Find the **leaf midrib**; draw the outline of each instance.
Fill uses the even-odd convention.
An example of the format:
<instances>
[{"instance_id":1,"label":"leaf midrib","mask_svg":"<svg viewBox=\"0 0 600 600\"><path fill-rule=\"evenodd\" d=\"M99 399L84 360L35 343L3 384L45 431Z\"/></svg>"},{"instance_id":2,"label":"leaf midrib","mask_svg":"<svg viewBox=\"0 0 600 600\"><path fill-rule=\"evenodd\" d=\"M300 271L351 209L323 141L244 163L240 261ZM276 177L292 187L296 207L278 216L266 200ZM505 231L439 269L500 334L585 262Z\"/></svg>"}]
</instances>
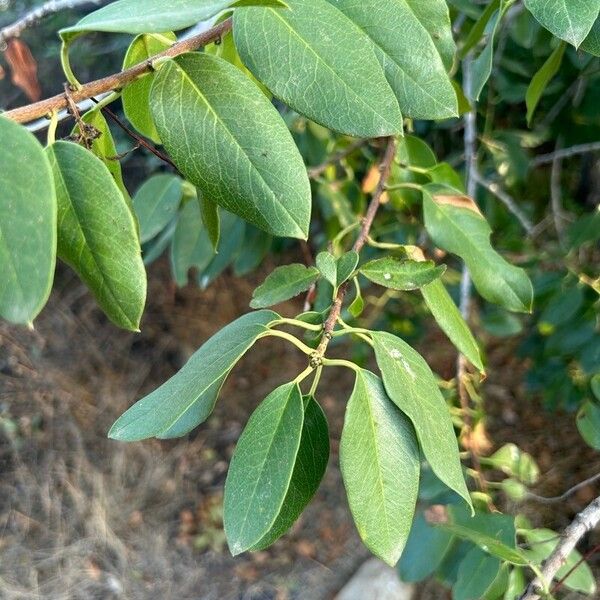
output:
<instances>
[{"instance_id":1,"label":"leaf midrib","mask_svg":"<svg viewBox=\"0 0 600 600\"><path fill-rule=\"evenodd\" d=\"M114 292L112 286L106 278L97 260L94 252L88 242L86 234L82 226L79 214L71 198L71 195L62 172L59 162L53 148L52 152L56 166L56 171L59 177L61 184L65 191L65 195L72 210L79 230L94 264L100 276L102 285L108 292L115 305L129 327L137 327L137 324L133 323L125 311L122 307L120 302Z\"/></svg>"},{"instance_id":2,"label":"leaf midrib","mask_svg":"<svg viewBox=\"0 0 600 600\"><path fill-rule=\"evenodd\" d=\"M370 105L352 88L345 81L316 51L291 25L291 24L282 17L280 13L284 11L269 8L269 10L281 20L289 29L306 47L318 60L319 63L321 63L333 74L334 78L339 80L345 89L349 90L356 99L364 106L374 113L389 125L394 126L387 118L379 113L374 107ZM363 32L353 21L344 15L356 28ZM377 60L376 56L373 57Z\"/></svg>"},{"instance_id":3,"label":"leaf midrib","mask_svg":"<svg viewBox=\"0 0 600 600\"><path fill-rule=\"evenodd\" d=\"M285 204L281 202L275 193L267 182L259 169L254 163L251 158L240 144L233 133L215 110L212 105L193 80L179 64L176 60L172 60L177 69L190 84L197 93L217 121L223 128L235 145L241 152L253 169L269 193L275 204L281 207L298 229L304 238L305 234L300 224L290 212ZM261 209L260 204L252 204L261 215L265 221L265 223L269 223L270 216L265 214Z\"/></svg>"}]
</instances>

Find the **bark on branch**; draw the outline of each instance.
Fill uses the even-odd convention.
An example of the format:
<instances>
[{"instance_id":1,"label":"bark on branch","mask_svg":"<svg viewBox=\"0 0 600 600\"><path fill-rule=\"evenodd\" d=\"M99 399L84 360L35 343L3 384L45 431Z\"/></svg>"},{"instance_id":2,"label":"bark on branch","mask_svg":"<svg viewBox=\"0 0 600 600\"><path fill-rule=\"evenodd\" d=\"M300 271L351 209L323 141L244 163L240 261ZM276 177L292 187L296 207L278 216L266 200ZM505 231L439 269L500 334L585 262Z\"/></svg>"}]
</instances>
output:
<instances>
[{"instance_id":1,"label":"bark on branch","mask_svg":"<svg viewBox=\"0 0 600 600\"><path fill-rule=\"evenodd\" d=\"M232 23L230 18L202 33L176 43L165 51L156 55L152 59L138 64L128 69L85 84L80 89L72 91L71 96L75 103L112 91L118 90L147 73L153 70L152 63L160 58L173 57L195 50L219 39L231 29ZM36 119L49 115L53 112L67 107L67 100L65 94L60 94L39 102L18 108L2 113L4 117L9 118L20 123L27 123Z\"/></svg>"},{"instance_id":2,"label":"bark on branch","mask_svg":"<svg viewBox=\"0 0 600 600\"><path fill-rule=\"evenodd\" d=\"M528 586L519 600L539 600L548 588L559 570L566 562L568 557L585 534L595 528L600 521L600 497L598 497L576 516L572 522L565 530L561 536L561 540L553 552L545 562L541 570L542 578L536 577Z\"/></svg>"}]
</instances>

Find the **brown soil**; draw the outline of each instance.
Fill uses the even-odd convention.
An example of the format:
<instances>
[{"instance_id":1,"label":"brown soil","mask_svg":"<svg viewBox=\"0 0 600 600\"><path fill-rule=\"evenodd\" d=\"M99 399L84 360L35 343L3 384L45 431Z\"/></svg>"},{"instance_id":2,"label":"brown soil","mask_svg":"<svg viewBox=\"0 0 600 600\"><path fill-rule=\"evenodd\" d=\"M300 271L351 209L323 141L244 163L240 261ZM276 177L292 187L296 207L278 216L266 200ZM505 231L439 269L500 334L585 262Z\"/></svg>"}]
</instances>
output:
<instances>
[{"instance_id":1,"label":"brown soil","mask_svg":"<svg viewBox=\"0 0 600 600\"><path fill-rule=\"evenodd\" d=\"M268 551L231 559L221 531L222 488L234 444L251 411L265 395L305 367L305 359L283 341L260 342L234 371L223 390L212 418L188 437L177 441L121 444L106 439L106 432L116 417L135 400L170 377L204 340L244 311L259 274L251 282L224 276L205 292L192 287L177 291L170 285L165 261L151 268L149 301L141 335L118 331L99 312L81 284L68 270L61 270L51 301L37 322L34 333L0 323L0 598L58 600L105 598L158 599L330 599L367 554L354 531L344 497L337 456L344 406L352 385L351 374L338 370L326 374L317 394L331 421L332 454L326 478L316 497L293 530ZM492 369L486 388L490 433L495 446L513 440L536 456L545 475L539 493L552 496L598 470L600 460L579 441L571 415L545 416L536 401L524 395L510 348L500 347L491 352ZM560 506L528 505L524 510L537 523L560 528L600 489L590 487ZM454 355L436 338L431 358L445 377ZM291 316L299 305L290 305L281 311Z\"/></svg>"}]
</instances>

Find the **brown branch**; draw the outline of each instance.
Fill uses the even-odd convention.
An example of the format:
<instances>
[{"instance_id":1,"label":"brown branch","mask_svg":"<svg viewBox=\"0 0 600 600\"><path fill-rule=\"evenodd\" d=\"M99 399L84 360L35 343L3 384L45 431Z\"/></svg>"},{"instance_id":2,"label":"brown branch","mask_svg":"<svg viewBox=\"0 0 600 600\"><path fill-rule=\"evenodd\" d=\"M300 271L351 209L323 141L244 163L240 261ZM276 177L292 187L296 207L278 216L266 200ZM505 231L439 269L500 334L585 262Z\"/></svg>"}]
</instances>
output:
<instances>
[{"instance_id":1,"label":"brown branch","mask_svg":"<svg viewBox=\"0 0 600 600\"><path fill-rule=\"evenodd\" d=\"M85 84L79 89L73 91L71 95L73 101L77 103L83 100L111 91L118 90L147 73L153 70L153 62L161 58L171 58L187 52L193 51L219 39L231 29L232 24L231 17L216 26L200 34L176 43L164 51L154 56L149 60L138 64L128 69ZM64 94L59 95L25 106L2 113L3 116L20 123L26 123L48 115L67 106L67 101Z\"/></svg>"},{"instance_id":2,"label":"brown branch","mask_svg":"<svg viewBox=\"0 0 600 600\"><path fill-rule=\"evenodd\" d=\"M549 497L541 496L531 492L526 493L525 499L535 501L542 504L552 504L562 502L566 500L579 490L600 480L600 473L599 473L571 487L562 494L558 496Z\"/></svg>"},{"instance_id":3,"label":"brown branch","mask_svg":"<svg viewBox=\"0 0 600 600\"><path fill-rule=\"evenodd\" d=\"M382 197L385 191L397 149L397 141L393 136L387 139L387 144L384 156L380 168L380 178L367 211L363 220L361 229L358 237L353 246L353 250L359 253L367 242L373 222L380 206ZM322 340L315 353L320 357L323 357L331 338L338 319L340 315L343 304L348 288L348 281L339 287L338 292L324 326Z\"/></svg>"},{"instance_id":4,"label":"brown branch","mask_svg":"<svg viewBox=\"0 0 600 600\"><path fill-rule=\"evenodd\" d=\"M540 600L559 570L566 562L569 556L583 536L597 526L600 521L600 497L598 497L576 516L572 522L565 530L561 536L561 540L543 565L541 571L541 578L537 577L529 584L518 600Z\"/></svg>"}]
</instances>

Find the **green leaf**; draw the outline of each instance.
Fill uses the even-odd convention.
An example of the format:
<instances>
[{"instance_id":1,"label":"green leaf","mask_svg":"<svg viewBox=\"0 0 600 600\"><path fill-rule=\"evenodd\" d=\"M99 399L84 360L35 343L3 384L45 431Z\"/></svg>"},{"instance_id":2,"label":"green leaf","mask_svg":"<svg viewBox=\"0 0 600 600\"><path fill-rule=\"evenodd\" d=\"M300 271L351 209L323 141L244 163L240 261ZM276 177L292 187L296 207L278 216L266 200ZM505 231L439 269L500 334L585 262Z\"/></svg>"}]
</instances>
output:
<instances>
[{"instance_id":1,"label":"green leaf","mask_svg":"<svg viewBox=\"0 0 600 600\"><path fill-rule=\"evenodd\" d=\"M596 400L600 402L600 373L598 373L591 378L590 385L592 392L595 396Z\"/></svg>"},{"instance_id":2,"label":"green leaf","mask_svg":"<svg viewBox=\"0 0 600 600\"><path fill-rule=\"evenodd\" d=\"M439 389L434 376L426 362L418 353L402 340L391 334L383 332L372 332L377 363L382 374L385 388L390 398L411 421L415 429L424 456L439 479L463 498L471 506L470 496L466 487L460 463L458 445L448 407Z\"/></svg>"},{"instance_id":3,"label":"green leaf","mask_svg":"<svg viewBox=\"0 0 600 600\"><path fill-rule=\"evenodd\" d=\"M395 94L402 112L407 116L418 119L443 119L458 116L457 98L444 64L434 40L434 36L440 36L447 40L452 38L448 10L443 1L429 2L437 7L437 15L428 10L427 20L422 20L423 15L418 6L425 3L412 0L389 0L385 3L378 0L334 0L333 4L356 24L371 40L388 82Z\"/></svg>"},{"instance_id":4,"label":"green leaf","mask_svg":"<svg viewBox=\"0 0 600 600\"><path fill-rule=\"evenodd\" d=\"M453 600L478 600L483 598L485 593L495 580L500 570L501 562L496 558L475 547L470 550L461 562L458 571L457 581L453 587L452 594Z\"/></svg>"},{"instance_id":5,"label":"green leaf","mask_svg":"<svg viewBox=\"0 0 600 600\"><path fill-rule=\"evenodd\" d=\"M198 273L197 281L201 289L205 289L223 273L237 258L241 250L246 226L245 222L231 213L220 208L220 218L221 233L219 245L216 253L207 267L203 271Z\"/></svg>"},{"instance_id":6,"label":"green leaf","mask_svg":"<svg viewBox=\"0 0 600 600\"><path fill-rule=\"evenodd\" d=\"M178 214L161 233L143 247L143 255L144 265L147 267L160 257L172 241L178 222Z\"/></svg>"},{"instance_id":7,"label":"green leaf","mask_svg":"<svg viewBox=\"0 0 600 600\"><path fill-rule=\"evenodd\" d=\"M182 197L182 183L180 178L171 174L160 174L151 177L143 183L136 193L133 199L133 205L139 222L141 243L145 243L160 233L172 220L176 214Z\"/></svg>"},{"instance_id":8,"label":"green leaf","mask_svg":"<svg viewBox=\"0 0 600 600\"><path fill-rule=\"evenodd\" d=\"M560 69L566 45L564 42L560 42L554 50L541 68L537 71L528 87L526 95L527 115L527 123L530 125L536 108L547 86Z\"/></svg>"},{"instance_id":9,"label":"green leaf","mask_svg":"<svg viewBox=\"0 0 600 600\"><path fill-rule=\"evenodd\" d=\"M200 210L203 222L214 250L217 251L220 239L220 218L218 206L217 204L202 194L202 192L198 189L197 193L200 206Z\"/></svg>"},{"instance_id":10,"label":"green leaf","mask_svg":"<svg viewBox=\"0 0 600 600\"><path fill-rule=\"evenodd\" d=\"M479 347L471 331L441 280L438 279L422 287L421 292L429 309L440 327L460 352L481 372L485 371Z\"/></svg>"},{"instance_id":11,"label":"green leaf","mask_svg":"<svg viewBox=\"0 0 600 600\"><path fill-rule=\"evenodd\" d=\"M578 412L576 422L578 430L582 437L588 445L595 449L600 450L600 407L595 401L586 401Z\"/></svg>"},{"instance_id":12,"label":"green leaf","mask_svg":"<svg viewBox=\"0 0 600 600\"><path fill-rule=\"evenodd\" d=\"M276 268L257 289L253 292L253 298L250 304L251 308L263 308L274 305L294 297L303 292L309 289L312 284L319 278L320 274L319 270L314 267L308 267L297 263Z\"/></svg>"},{"instance_id":13,"label":"green leaf","mask_svg":"<svg viewBox=\"0 0 600 600\"><path fill-rule=\"evenodd\" d=\"M494 14L500 7L500 0L492 0L486 7L484 11L480 14L476 21L471 28L462 45L460 52L460 58L464 59L472 48L473 48L479 43L483 36L490 20Z\"/></svg>"},{"instance_id":14,"label":"green leaf","mask_svg":"<svg viewBox=\"0 0 600 600\"><path fill-rule=\"evenodd\" d=\"M425 226L434 243L441 248L462 258L468 267L477 290L489 301L499 304L509 310L523 312L531 312L533 300L533 287L525 271L509 264L490 245L491 228L473 201L454 189L437 184L427 184L423 190L423 201Z\"/></svg>"},{"instance_id":15,"label":"green leaf","mask_svg":"<svg viewBox=\"0 0 600 600\"><path fill-rule=\"evenodd\" d=\"M427 522L422 513L418 512L415 517L406 546L397 567L400 578L406 582L420 582L434 573L453 544L453 536L441 528L432 526Z\"/></svg>"},{"instance_id":16,"label":"green leaf","mask_svg":"<svg viewBox=\"0 0 600 600\"><path fill-rule=\"evenodd\" d=\"M474 543L487 554L516 565L528 565L529 561L525 553L516 547L516 538L514 518L508 515L478 513L473 517L469 517L460 509L453 508L449 512L452 521L438 526L456 536Z\"/></svg>"},{"instance_id":17,"label":"green leaf","mask_svg":"<svg viewBox=\"0 0 600 600\"><path fill-rule=\"evenodd\" d=\"M337 260L330 252L324 251L317 255L316 260L316 264L323 277L335 288L337 284Z\"/></svg>"},{"instance_id":18,"label":"green leaf","mask_svg":"<svg viewBox=\"0 0 600 600\"><path fill-rule=\"evenodd\" d=\"M336 270L336 285L338 287L349 279L355 271L359 261L359 254L352 250L347 252L337 259Z\"/></svg>"},{"instance_id":19,"label":"green leaf","mask_svg":"<svg viewBox=\"0 0 600 600\"><path fill-rule=\"evenodd\" d=\"M594 576L589 566L582 558L579 552L573 550L569 555L565 563L558 571L555 576L555 580L562 580L567 574L572 572L563 582L564 587L583 594L587 597L591 597L596 593L597 585ZM522 534L526 540L531 547L523 551L532 561L540 566L550 555L558 545L561 536L549 529L524 530Z\"/></svg>"},{"instance_id":20,"label":"green leaf","mask_svg":"<svg viewBox=\"0 0 600 600\"><path fill-rule=\"evenodd\" d=\"M121 96L124 112L127 119L139 133L156 143L160 143L160 138L151 116L149 105L150 93L155 74L152 72L135 80L124 87ZM136 37L128 48L123 64L123 70L148 60L170 47L169 41L176 41L175 35L171 32L161 33L161 38L151 34L143 34Z\"/></svg>"},{"instance_id":21,"label":"green leaf","mask_svg":"<svg viewBox=\"0 0 600 600\"><path fill-rule=\"evenodd\" d=\"M57 242L56 233L57 213L56 198L51 170L41 145L24 127L0 116L0 227L0 316L14 323L25 324L31 323L44 306L50 293L54 275Z\"/></svg>"},{"instance_id":22,"label":"green leaf","mask_svg":"<svg viewBox=\"0 0 600 600\"><path fill-rule=\"evenodd\" d=\"M417 500L420 464L420 455L413 428L408 420L388 398L379 377L368 371L360 370L357 374L355 385L347 407L340 445L340 465L351 511L361 538L371 552L392 566L398 561L408 538Z\"/></svg>"},{"instance_id":23,"label":"green leaf","mask_svg":"<svg viewBox=\"0 0 600 600\"><path fill-rule=\"evenodd\" d=\"M117 157L117 152L114 140L107 122L101 111L97 108L93 108L82 116L82 121L92 127L94 131L94 137L91 143L91 151L105 164L123 195L133 213L133 208L130 197L123 180L121 165ZM77 123L73 129L73 135L80 135L80 128Z\"/></svg>"},{"instance_id":24,"label":"green leaf","mask_svg":"<svg viewBox=\"0 0 600 600\"><path fill-rule=\"evenodd\" d=\"M425 141L415 136L406 135L399 141L397 153L396 157L402 166L406 166L417 167L421 169L429 169L435 167L437 160L435 154Z\"/></svg>"},{"instance_id":25,"label":"green leaf","mask_svg":"<svg viewBox=\"0 0 600 600\"><path fill-rule=\"evenodd\" d=\"M199 22L205 21L236 4L235 0L171 0L167 3L163 0L144 0L143 10L141 10L139 0L118 0L87 15L75 25L61 30L60 35L66 42L86 32L96 31L137 34L176 31L195 25ZM273 4L273 0L255 0L244 4L265 5Z\"/></svg>"},{"instance_id":26,"label":"green leaf","mask_svg":"<svg viewBox=\"0 0 600 600\"><path fill-rule=\"evenodd\" d=\"M110 438L123 441L136 441L153 437L166 438L181 437L206 420L214 408L221 386L231 370L245 353L268 329L271 323L279 318L277 314L271 311L260 311L245 315L228 325L212 337L198 350L191 357L181 370L156 390L133 405L114 423L108 434Z\"/></svg>"},{"instance_id":27,"label":"green leaf","mask_svg":"<svg viewBox=\"0 0 600 600\"><path fill-rule=\"evenodd\" d=\"M597 0L525 0L525 5L539 23L559 38L568 42L578 48L590 32L600 12L600 6Z\"/></svg>"},{"instance_id":28,"label":"green leaf","mask_svg":"<svg viewBox=\"0 0 600 600\"><path fill-rule=\"evenodd\" d=\"M225 485L224 502L224 528L231 554L235 556L260 544L261 540L271 532L281 511L290 486L301 442L304 418L303 398L297 383L289 383L273 391L258 407L249 420L239 440L230 465Z\"/></svg>"},{"instance_id":29,"label":"green leaf","mask_svg":"<svg viewBox=\"0 0 600 600\"><path fill-rule=\"evenodd\" d=\"M97 157L77 144L59 141L48 148L46 152L53 169L58 205L58 256L71 266L91 290L101 308L116 325L132 331L138 331L146 296L146 274L141 256L141 251L135 219L128 205L107 168Z\"/></svg>"},{"instance_id":30,"label":"green leaf","mask_svg":"<svg viewBox=\"0 0 600 600\"><path fill-rule=\"evenodd\" d=\"M355 286L355 297L351 304L349 305L348 310L351 315L355 318L357 318L361 315L364 310L365 305L364 300L362 296L360 285L357 276L353 279Z\"/></svg>"},{"instance_id":31,"label":"green leaf","mask_svg":"<svg viewBox=\"0 0 600 600\"><path fill-rule=\"evenodd\" d=\"M184 176L208 197L224 208L274 235L306 239L311 215L311 190L304 163L284 122L275 108L258 88L234 66L224 60L204 54L189 53L168 61L157 72L151 94L151 109L161 140Z\"/></svg>"},{"instance_id":32,"label":"green leaf","mask_svg":"<svg viewBox=\"0 0 600 600\"><path fill-rule=\"evenodd\" d=\"M202 220L199 203L195 199L186 203L180 213L171 248L171 263L173 274L176 284L180 287L187 285L189 268L195 268L200 274L204 271L214 258L215 253Z\"/></svg>"},{"instance_id":33,"label":"green leaf","mask_svg":"<svg viewBox=\"0 0 600 600\"><path fill-rule=\"evenodd\" d=\"M527 583L522 569L514 567L509 574L508 584L502 600L517 600L522 592L523 592Z\"/></svg>"},{"instance_id":34,"label":"green leaf","mask_svg":"<svg viewBox=\"0 0 600 600\"><path fill-rule=\"evenodd\" d=\"M320 406L312 397L304 397L305 412L300 444L296 458L290 484L280 511L274 523L269 531L258 543L253 546L251 550L259 550L268 547L286 532L293 525L315 494L319 486L325 472L329 456L329 437L327 420Z\"/></svg>"},{"instance_id":35,"label":"green leaf","mask_svg":"<svg viewBox=\"0 0 600 600\"><path fill-rule=\"evenodd\" d=\"M368 36L349 19L325 0L289 0L289 9L277 9L257 7L238 9L234 15L234 38L239 54L247 67L273 94L298 112L331 129L358 137L378 137L402 133L402 116L395 96L388 84Z\"/></svg>"},{"instance_id":36,"label":"green leaf","mask_svg":"<svg viewBox=\"0 0 600 600\"><path fill-rule=\"evenodd\" d=\"M600 56L600 17L595 20L593 27L588 35L579 48L595 56Z\"/></svg>"},{"instance_id":37,"label":"green leaf","mask_svg":"<svg viewBox=\"0 0 600 600\"><path fill-rule=\"evenodd\" d=\"M479 100L480 95L491 74L493 65L494 46L495 36L505 8L505 3L501 1L501 8L493 13L486 25L487 40L483 49L479 55L471 61L469 67L471 71L470 76L470 83L465 89L466 97L472 102Z\"/></svg>"},{"instance_id":38,"label":"green leaf","mask_svg":"<svg viewBox=\"0 0 600 600\"><path fill-rule=\"evenodd\" d=\"M446 265L438 266L432 261L417 261L397 258L392 256L388 256L365 263L360 269L359 272L373 282L391 289L405 291L418 289L434 281L443 275L446 269Z\"/></svg>"},{"instance_id":39,"label":"green leaf","mask_svg":"<svg viewBox=\"0 0 600 600\"><path fill-rule=\"evenodd\" d=\"M236 276L243 276L255 270L261 263L269 251L272 245L272 237L264 232L250 225L246 225L244 238L242 246L234 264L234 272Z\"/></svg>"}]
</instances>

